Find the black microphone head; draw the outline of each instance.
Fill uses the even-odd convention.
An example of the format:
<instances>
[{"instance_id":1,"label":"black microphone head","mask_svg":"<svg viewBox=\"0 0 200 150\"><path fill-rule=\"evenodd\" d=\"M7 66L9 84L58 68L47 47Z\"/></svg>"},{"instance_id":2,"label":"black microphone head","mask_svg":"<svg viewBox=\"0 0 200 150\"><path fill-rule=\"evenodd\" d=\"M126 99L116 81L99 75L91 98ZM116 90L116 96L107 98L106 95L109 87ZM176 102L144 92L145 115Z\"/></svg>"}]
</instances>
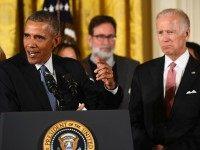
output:
<instances>
[{"instance_id":1,"label":"black microphone head","mask_svg":"<svg viewBox=\"0 0 200 150\"><path fill-rule=\"evenodd\" d=\"M57 86L56 82L54 78L50 73L46 72L45 71L44 77L46 84L47 87L49 91L50 92L55 94L57 91Z\"/></svg>"},{"instance_id":2,"label":"black microphone head","mask_svg":"<svg viewBox=\"0 0 200 150\"><path fill-rule=\"evenodd\" d=\"M62 76L67 87L70 91L73 96L74 96L78 93L77 89L78 91L78 84L72 77L70 73L68 73Z\"/></svg>"}]
</instances>

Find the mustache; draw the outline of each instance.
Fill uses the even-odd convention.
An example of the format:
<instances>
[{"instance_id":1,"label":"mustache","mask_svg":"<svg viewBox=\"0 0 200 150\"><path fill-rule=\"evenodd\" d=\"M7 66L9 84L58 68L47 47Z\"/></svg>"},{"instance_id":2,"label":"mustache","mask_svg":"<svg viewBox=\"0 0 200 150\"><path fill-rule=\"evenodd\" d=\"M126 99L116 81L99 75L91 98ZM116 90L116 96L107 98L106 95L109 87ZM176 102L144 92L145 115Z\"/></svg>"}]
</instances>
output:
<instances>
[{"instance_id":1,"label":"mustache","mask_svg":"<svg viewBox=\"0 0 200 150\"><path fill-rule=\"evenodd\" d=\"M114 49L110 47L109 46L110 50L111 51L105 52L107 51L103 51L101 50L102 46L100 49L100 47L98 48L94 48L92 49L94 57L95 56L97 56L101 58L106 60L112 56L113 55L113 51ZM108 48L108 46L103 46L103 49L104 48Z\"/></svg>"},{"instance_id":2,"label":"mustache","mask_svg":"<svg viewBox=\"0 0 200 150\"><path fill-rule=\"evenodd\" d=\"M108 49L112 49L112 47L110 46L103 46L99 47L99 49L104 48Z\"/></svg>"}]
</instances>

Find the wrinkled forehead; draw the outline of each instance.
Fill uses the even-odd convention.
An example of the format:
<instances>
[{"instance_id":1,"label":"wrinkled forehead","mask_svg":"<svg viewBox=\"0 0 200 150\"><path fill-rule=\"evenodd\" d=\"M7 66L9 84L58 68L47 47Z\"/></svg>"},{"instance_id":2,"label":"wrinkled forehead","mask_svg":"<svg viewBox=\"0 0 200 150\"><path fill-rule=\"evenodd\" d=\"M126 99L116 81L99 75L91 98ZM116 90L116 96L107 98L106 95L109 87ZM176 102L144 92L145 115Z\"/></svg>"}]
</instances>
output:
<instances>
[{"instance_id":1,"label":"wrinkled forehead","mask_svg":"<svg viewBox=\"0 0 200 150\"><path fill-rule=\"evenodd\" d=\"M185 31L189 28L188 27L186 23L185 24L183 17L182 19L179 15L171 14L164 14L166 15L162 15L157 18L156 23L156 27L158 31L158 29L161 30L159 29L173 30L182 31L180 32Z\"/></svg>"},{"instance_id":2,"label":"wrinkled forehead","mask_svg":"<svg viewBox=\"0 0 200 150\"><path fill-rule=\"evenodd\" d=\"M170 21L176 23L176 25L180 27L182 29L188 30L190 25L189 24L189 23L186 18L182 15L178 13L170 12L166 13L160 14L159 13L156 19L156 24L162 22L164 22L166 19L166 21Z\"/></svg>"},{"instance_id":3,"label":"wrinkled forehead","mask_svg":"<svg viewBox=\"0 0 200 150\"><path fill-rule=\"evenodd\" d=\"M37 32L41 33L45 32L49 34L53 33L53 31L51 27L48 23L42 22L31 21L27 21L25 25L24 31L25 33L32 32Z\"/></svg>"}]
</instances>

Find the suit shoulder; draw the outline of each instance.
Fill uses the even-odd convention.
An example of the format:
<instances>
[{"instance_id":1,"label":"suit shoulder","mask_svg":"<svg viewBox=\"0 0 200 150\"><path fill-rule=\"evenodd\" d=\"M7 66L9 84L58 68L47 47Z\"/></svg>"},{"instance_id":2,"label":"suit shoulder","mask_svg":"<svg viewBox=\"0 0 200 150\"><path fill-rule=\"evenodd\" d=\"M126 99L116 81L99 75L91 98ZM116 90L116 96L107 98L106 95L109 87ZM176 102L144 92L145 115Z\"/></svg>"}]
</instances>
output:
<instances>
[{"instance_id":1,"label":"suit shoulder","mask_svg":"<svg viewBox=\"0 0 200 150\"><path fill-rule=\"evenodd\" d=\"M73 65L73 64L76 65L80 64L80 61L76 60L72 58L65 57L65 58L55 55L53 55L53 60L57 62L58 63L70 64Z\"/></svg>"},{"instance_id":2,"label":"suit shoulder","mask_svg":"<svg viewBox=\"0 0 200 150\"><path fill-rule=\"evenodd\" d=\"M53 55L53 63L57 64L56 65L61 67L65 69L66 70L71 71L69 72L74 72L78 73L79 71L83 70L82 66L79 60L77 60L70 58L65 58L55 55Z\"/></svg>"},{"instance_id":3,"label":"suit shoulder","mask_svg":"<svg viewBox=\"0 0 200 150\"><path fill-rule=\"evenodd\" d=\"M23 54L20 53L12 57L1 62L0 63L0 67L8 67L15 66L16 67L24 62L25 58Z\"/></svg>"},{"instance_id":4,"label":"suit shoulder","mask_svg":"<svg viewBox=\"0 0 200 150\"><path fill-rule=\"evenodd\" d=\"M164 62L164 57L158 57L160 58L156 58L145 62L139 65L138 64L137 70L143 70L158 66L159 64L159 66L163 64Z\"/></svg>"},{"instance_id":5,"label":"suit shoulder","mask_svg":"<svg viewBox=\"0 0 200 150\"><path fill-rule=\"evenodd\" d=\"M114 59L117 61L129 64L133 64L136 65L140 64L139 61L126 57L121 56L114 54Z\"/></svg>"},{"instance_id":6,"label":"suit shoulder","mask_svg":"<svg viewBox=\"0 0 200 150\"><path fill-rule=\"evenodd\" d=\"M88 55L88 56L81 60L81 63L83 67L90 65L89 64L89 60L91 55Z\"/></svg>"}]
</instances>

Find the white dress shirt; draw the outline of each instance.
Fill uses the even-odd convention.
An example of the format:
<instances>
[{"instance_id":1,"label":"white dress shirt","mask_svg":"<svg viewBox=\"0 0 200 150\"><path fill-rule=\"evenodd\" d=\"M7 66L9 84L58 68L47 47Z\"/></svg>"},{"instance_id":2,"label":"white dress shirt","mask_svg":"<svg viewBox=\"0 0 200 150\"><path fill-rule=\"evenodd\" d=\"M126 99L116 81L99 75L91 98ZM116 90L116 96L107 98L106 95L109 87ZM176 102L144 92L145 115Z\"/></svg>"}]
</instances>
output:
<instances>
[{"instance_id":1,"label":"white dress shirt","mask_svg":"<svg viewBox=\"0 0 200 150\"><path fill-rule=\"evenodd\" d=\"M176 63L176 65L174 69L175 69L176 73L176 91L174 92L177 92L177 90L181 81L181 79L183 75L190 56L188 50L187 50L175 61L173 62ZM167 75L168 71L170 68L170 66L169 66L173 61L167 56L165 55L164 73L163 76L164 92L164 97L165 95L165 90Z\"/></svg>"},{"instance_id":2,"label":"white dress shirt","mask_svg":"<svg viewBox=\"0 0 200 150\"><path fill-rule=\"evenodd\" d=\"M57 81L57 80L54 68L53 69L52 55L51 55L47 62L43 64L35 64L36 69L39 70L42 65L45 65L49 71L56 81Z\"/></svg>"}]
</instances>

